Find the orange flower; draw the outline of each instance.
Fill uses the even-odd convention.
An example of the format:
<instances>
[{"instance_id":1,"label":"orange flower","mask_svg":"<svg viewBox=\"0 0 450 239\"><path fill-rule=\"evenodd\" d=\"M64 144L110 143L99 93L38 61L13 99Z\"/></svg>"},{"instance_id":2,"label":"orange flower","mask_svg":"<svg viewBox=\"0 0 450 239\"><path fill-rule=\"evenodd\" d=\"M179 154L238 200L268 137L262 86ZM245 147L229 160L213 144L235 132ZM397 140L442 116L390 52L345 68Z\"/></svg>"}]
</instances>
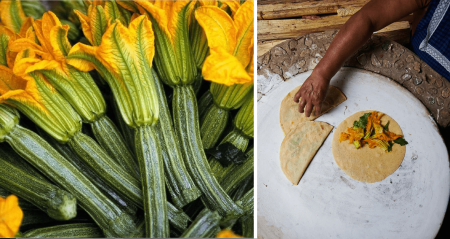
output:
<instances>
[{"instance_id":1,"label":"orange flower","mask_svg":"<svg viewBox=\"0 0 450 239\"><path fill-rule=\"evenodd\" d=\"M23 217L23 213L18 203L18 198L14 195L10 195L5 199L0 196L0 238L14 238L17 233L21 224Z\"/></svg>"},{"instance_id":2,"label":"orange flower","mask_svg":"<svg viewBox=\"0 0 450 239\"><path fill-rule=\"evenodd\" d=\"M217 234L216 238L244 238L241 236L237 235L233 233L234 232L228 229L225 229L221 231Z\"/></svg>"}]
</instances>

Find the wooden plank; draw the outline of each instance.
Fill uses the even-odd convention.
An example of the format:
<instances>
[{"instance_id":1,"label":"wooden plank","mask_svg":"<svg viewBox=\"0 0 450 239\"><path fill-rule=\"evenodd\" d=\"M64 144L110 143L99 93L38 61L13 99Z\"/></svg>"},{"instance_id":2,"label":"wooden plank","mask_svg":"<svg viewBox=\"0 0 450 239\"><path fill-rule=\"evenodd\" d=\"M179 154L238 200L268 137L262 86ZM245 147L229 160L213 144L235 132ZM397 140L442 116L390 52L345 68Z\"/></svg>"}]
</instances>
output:
<instances>
[{"instance_id":1,"label":"wooden plank","mask_svg":"<svg viewBox=\"0 0 450 239\"><path fill-rule=\"evenodd\" d=\"M322 1L293 2L281 3L277 2L273 4L265 5L260 5L258 1L258 19L260 20L289 18L307 15L313 15L328 14L337 13L337 10L341 8L346 8L350 7L355 8L359 8L366 4L370 0L324 0Z\"/></svg>"},{"instance_id":2,"label":"wooden plank","mask_svg":"<svg viewBox=\"0 0 450 239\"><path fill-rule=\"evenodd\" d=\"M257 47L257 55L258 57L262 55L268 51L275 46L286 40L274 40L272 41L264 41L258 42Z\"/></svg>"},{"instance_id":3,"label":"wooden plank","mask_svg":"<svg viewBox=\"0 0 450 239\"><path fill-rule=\"evenodd\" d=\"M340 29L350 17L340 17L336 15L326 16L316 20L302 19L271 20L260 20L257 22L258 26L257 35L258 33L258 40L275 40L288 39L296 36L303 35L309 33L315 32L319 32L331 29ZM396 30L409 28L409 22L405 21L391 24L385 29L380 30L379 32Z\"/></svg>"},{"instance_id":4,"label":"wooden plank","mask_svg":"<svg viewBox=\"0 0 450 239\"><path fill-rule=\"evenodd\" d=\"M257 28L258 40L275 40L288 39L296 36L303 35L308 33L324 31L330 29L338 29L351 17L340 17L336 15L331 16L327 16L317 20L301 19L275 20L257 20Z\"/></svg>"}]
</instances>

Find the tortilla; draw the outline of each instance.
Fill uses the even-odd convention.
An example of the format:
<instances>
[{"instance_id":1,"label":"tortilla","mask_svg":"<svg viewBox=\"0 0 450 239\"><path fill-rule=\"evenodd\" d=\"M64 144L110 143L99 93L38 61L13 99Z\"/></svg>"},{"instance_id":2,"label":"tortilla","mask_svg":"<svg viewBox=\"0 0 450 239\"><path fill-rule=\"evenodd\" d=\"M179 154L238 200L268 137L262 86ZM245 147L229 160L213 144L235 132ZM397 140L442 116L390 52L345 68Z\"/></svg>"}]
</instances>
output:
<instances>
[{"instance_id":1,"label":"tortilla","mask_svg":"<svg viewBox=\"0 0 450 239\"><path fill-rule=\"evenodd\" d=\"M309 164L322 144L325 140L333 128L334 127L324 122L310 121L301 123L285 137L281 145L280 152L280 161L282 170L288 179L292 184L297 185Z\"/></svg>"},{"instance_id":2,"label":"tortilla","mask_svg":"<svg viewBox=\"0 0 450 239\"><path fill-rule=\"evenodd\" d=\"M299 113L298 108L298 103L293 101L295 95L302 85L300 85L287 94L281 103L280 112L280 124L282 128L285 135L289 133L296 125L302 122L312 121L336 106L343 102L347 99L346 97L339 88L330 85L328 91L327 95L323 102L322 107L321 114L317 116L315 114L314 107L310 117L306 117L303 113Z\"/></svg>"},{"instance_id":3,"label":"tortilla","mask_svg":"<svg viewBox=\"0 0 450 239\"><path fill-rule=\"evenodd\" d=\"M339 137L341 133L346 131L347 127L352 127L354 121L359 119L363 114L371 111L361 111L352 115L340 123L334 132L332 144L332 150L334 158L338 166L350 177L358 181L370 183L381 181L396 171L402 162L406 151L406 147L394 144L391 152L387 152L380 147L377 147L370 149L367 144L357 150L353 144L349 144L349 141L345 141L339 142ZM396 121L386 114L381 117L381 124L384 125L389 121L389 131L399 135L403 135L401 128Z\"/></svg>"}]
</instances>

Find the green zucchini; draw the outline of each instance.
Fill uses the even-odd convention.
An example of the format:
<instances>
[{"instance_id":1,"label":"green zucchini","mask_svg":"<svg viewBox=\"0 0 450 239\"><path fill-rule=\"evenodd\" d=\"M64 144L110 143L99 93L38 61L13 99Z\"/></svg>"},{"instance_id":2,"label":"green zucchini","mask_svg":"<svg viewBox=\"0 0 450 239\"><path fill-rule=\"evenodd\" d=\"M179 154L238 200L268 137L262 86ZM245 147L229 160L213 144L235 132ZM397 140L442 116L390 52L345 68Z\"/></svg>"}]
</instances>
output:
<instances>
[{"instance_id":1,"label":"green zucchini","mask_svg":"<svg viewBox=\"0 0 450 239\"><path fill-rule=\"evenodd\" d=\"M204 148L207 149L214 147L218 141L220 136L225 129L227 121L229 117L229 110L237 109L242 106L247 98L247 95L252 94L253 84L246 84L242 85L238 84L230 86L227 86L211 82L210 91L214 99L213 104L211 104L209 108L201 119L200 124L200 129Z\"/></svg>"},{"instance_id":2,"label":"green zucchini","mask_svg":"<svg viewBox=\"0 0 450 239\"><path fill-rule=\"evenodd\" d=\"M160 81L157 77L156 72L153 72L154 80L157 90L160 109L159 115L159 119L156 125L156 133L160 142L162 155L164 162L166 185L171 195L172 200L177 207L180 208L200 197L201 192L196 185L187 171L180 146L179 138L176 133L173 127L173 124L162 83Z\"/></svg>"},{"instance_id":3,"label":"green zucchini","mask_svg":"<svg viewBox=\"0 0 450 239\"><path fill-rule=\"evenodd\" d=\"M154 127L149 125L146 125L136 128L135 142L138 161L141 174L143 206L145 211L146 235L151 237L164 238L169 236L169 220L165 187L164 170L164 164L161 153L159 141L158 143Z\"/></svg>"},{"instance_id":4,"label":"green zucchini","mask_svg":"<svg viewBox=\"0 0 450 239\"><path fill-rule=\"evenodd\" d=\"M234 129L229 133L227 134L220 144L222 144L228 142L232 144L236 147L242 151L245 151L247 147L249 142L249 138L241 133L238 129ZM220 162L213 158L213 157L209 159L209 163L212 171L217 180L220 182L224 176L225 175L232 171L236 164L232 164L227 167L223 167L220 163Z\"/></svg>"},{"instance_id":5,"label":"green zucchini","mask_svg":"<svg viewBox=\"0 0 450 239\"><path fill-rule=\"evenodd\" d=\"M215 146L226 126L229 118L229 110L221 108L214 104L212 104L207 111L201 120L201 124L200 129L203 146L205 149L209 149Z\"/></svg>"},{"instance_id":6,"label":"green zucchini","mask_svg":"<svg viewBox=\"0 0 450 239\"><path fill-rule=\"evenodd\" d=\"M243 208L246 214L253 212L254 206L254 188L252 188L252 189L245 193L238 201L239 204L242 205Z\"/></svg>"},{"instance_id":7,"label":"green zucchini","mask_svg":"<svg viewBox=\"0 0 450 239\"><path fill-rule=\"evenodd\" d=\"M52 146L64 156L71 159L71 163L88 178L100 189L114 202L121 208L129 213L129 214L134 215L136 211L135 205L142 209L143 209L143 202L142 195L140 196L138 195L142 193L138 193L136 201L131 200L126 197L119 195L106 183L101 179L80 159L78 155L73 152L71 148L67 145L61 144L57 142L52 138L47 135L43 132L40 133L47 139ZM187 227L187 223L191 220L182 210L177 209L173 204L167 203L168 209L168 213L169 221L171 225L178 229L183 230ZM139 185L135 185L138 191L140 191L140 182Z\"/></svg>"},{"instance_id":8,"label":"green zucchini","mask_svg":"<svg viewBox=\"0 0 450 239\"><path fill-rule=\"evenodd\" d=\"M107 237L126 237L134 232L136 228L132 217L120 209L112 202L80 172L44 140L35 133L20 126L16 125L4 138L7 143L20 155L47 177L69 192L76 197L78 202L82 208L86 210L96 223L100 226Z\"/></svg>"},{"instance_id":9,"label":"green zucchini","mask_svg":"<svg viewBox=\"0 0 450 239\"><path fill-rule=\"evenodd\" d=\"M124 197L117 194L112 188L93 172L93 170L84 163L77 154L75 154L71 148L66 144L62 144L58 142L44 131L38 128L38 132L41 136L44 139L63 156L67 159L70 159L70 163L81 172L85 176L99 189L113 202L115 202L117 206L131 215L135 215L137 210L136 205L128 199Z\"/></svg>"},{"instance_id":10,"label":"green zucchini","mask_svg":"<svg viewBox=\"0 0 450 239\"><path fill-rule=\"evenodd\" d=\"M96 224L90 223L74 223L72 224L68 224L55 226L36 229L28 231L23 234L23 237L28 238L99 238L104 236L100 228Z\"/></svg>"},{"instance_id":11,"label":"green zucchini","mask_svg":"<svg viewBox=\"0 0 450 239\"><path fill-rule=\"evenodd\" d=\"M2 159L7 161L12 164L16 167L22 170L28 174L33 176L43 181L50 183L50 181L37 170L32 166L25 160L20 157L9 145L5 144L3 144L0 148L0 157L2 157Z\"/></svg>"},{"instance_id":12,"label":"green zucchini","mask_svg":"<svg viewBox=\"0 0 450 239\"><path fill-rule=\"evenodd\" d=\"M139 173L139 169L137 164L131 152L128 148L123 138L118 129L111 120L106 116L104 116L91 123L92 130L96 140L103 149L124 169L129 172L138 179L140 177Z\"/></svg>"},{"instance_id":13,"label":"green zucchini","mask_svg":"<svg viewBox=\"0 0 450 239\"><path fill-rule=\"evenodd\" d=\"M19 205L22 210L41 211L41 210L29 202L19 197L18 196L19 200ZM12 194L7 190L1 187L0 188L0 197L6 198L8 196Z\"/></svg>"},{"instance_id":14,"label":"green zucchini","mask_svg":"<svg viewBox=\"0 0 450 239\"><path fill-rule=\"evenodd\" d=\"M253 174L249 176L248 176L237 188L233 193L232 191L232 196L233 200L237 201L241 199L245 194L247 192L252 188L253 188Z\"/></svg>"},{"instance_id":15,"label":"green zucchini","mask_svg":"<svg viewBox=\"0 0 450 239\"><path fill-rule=\"evenodd\" d=\"M205 207L199 214L190 226L183 233L179 238L206 238L215 237L214 233L216 235L219 229L220 232L219 224L222 217L215 211L211 211Z\"/></svg>"},{"instance_id":16,"label":"green zucchini","mask_svg":"<svg viewBox=\"0 0 450 239\"><path fill-rule=\"evenodd\" d=\"M239 219L239 223L241 224L242 232L242 236L245 238L254 238L254 215L252 212L251 214L245 215Z\"/></svg>"},{"instance_id":17,"label":"green zucchini","mask_svg":"<svg viewBox=\"0 0 450 239\"><path fill-rule=\"evenodd\" d=\"M210 209L218 211L221 216L230 215L234 217L239 217L243 212L241 208L233 202L233 201L221 187L213 175L204 151L200 135L199 129L197 105L195 94L191 86L174 86L173 109L173 113L175 128L179 134L184 151L183 152L187 160L186 165L191 175L204 195L203 198Z\"/></svg>"},{"instance_id":18,"label":"green zucchini","mask_svg":"<svg viewBox=\"0 0 450 239\"><path fill-rule=\"evenodd\" d=\"M226 192L229 193L233 191L241 183L249 176L253 173L254 169L254 165L253 148L247 153L248 157L247 160L242 164L236 165L238 164L233 164L224 170L226 173L222 174L220 179L220 183Z\"/></svg>"},{"instance_id":19,"label":"green zucchini","mask_svg":"<svg viewBox=\"0 0 450 239\"><path fill-rule=\"evenodd\" d=\"M25 210L21 208L23 212L23 219L20 227L20 231L28 231L28 230L45 226L50 226L71 223L95 223L90 216L82 210L78 210L77 216L69 221L58 221L50 217L44 212L38 209L36 210Z\"/></svg>"},{"instance_id":20,"label":"green zucchini","mask_svg":"<svg viewBox=\"0 0 450 239\"><path fill-rule=\"evenodd\" d=\"M213 97L210 91L208 89L200 98L198 101L198 109L199 119L203 119L204 116L209 108L213 103Z\"/></svg>"},{"instance_id":21,"label":"green zucchini","mask_svg":"<svg viewBox=\"0 0 450 239\"><path fill-rule=\"evenodd\" d=\"M47 213L51 217L57 220L69 220L77 216L77 201L75 197L66 191L62 190L58 187L45 181L39 179L16 167L8 161L4 160L2 155L0 155L0 184L6 189L16 195L32 203L39 208Z\"/></svg>"},{"instance_id":22,"label":"green zucchini","mask_svg":"<svg viewBox=\"0 0 450 239\"><path fill-rule=\"evenodd\" d=\"M116 122L118 122L118 124L123 136L126 143L131 152L135 155L135 147L134 143L135 133L133 128L126 124L121 114L117 104L115 100L113 99L110 101L113 106L114 110L113 111L115 115ZM135 158L135 162L137 165L137 161Z\"/></svg>"}]
</instances>

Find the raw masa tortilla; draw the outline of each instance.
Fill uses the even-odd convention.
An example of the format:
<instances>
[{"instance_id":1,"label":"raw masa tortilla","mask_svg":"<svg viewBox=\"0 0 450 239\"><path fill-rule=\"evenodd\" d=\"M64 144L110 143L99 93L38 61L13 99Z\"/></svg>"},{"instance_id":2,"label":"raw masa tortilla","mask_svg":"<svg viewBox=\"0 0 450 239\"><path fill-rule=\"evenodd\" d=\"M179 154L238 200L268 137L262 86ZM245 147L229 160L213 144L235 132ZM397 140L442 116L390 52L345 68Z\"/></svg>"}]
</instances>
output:
<instances>
[{"instance_id":1,"label":"raw masa tortilla","mask_svg":"<svg viewBox=\"0 0 450 239\"><path fill-rule=\"evenodd\" d=\"M347 127L352 127L354 121L359 119L364 113L373 112L371 111L360 111L350 116L339 124L334 133L332 144L332 150L334 158L338 166L350 177L358 181L372 183L381 181L396 171L402 162L405 155L406 147L394 144L391 152L387 152L380 147L376 147L371 150L366 143L362 148L356 149L354 145L346 141L339 142L339 137L342 132L346 132ZM389 131L399 135L403 135L401 128L396 121L386 114L381 117L381 124L384 125L389 121Z\"/></svg>"},{"instance_id":2,"label":"raw masa tortilla","mask_svg":"<svg viewBox=\"0 0 450 239\"><path fill-rule=\"evenodd\" d=\"M288 179L292 184L297 185L309 164L333 128L334 127L324 122L310 121L301 123L285 137L281 145L280 152L280 161L282 170Z\"/></svg>"},{"instance_id":3,"label":"raw masa tortilla","mask_svg":"<svg viewBox=\"0 0 450 239\"><path fill-rule=\"evenodd\" d=\"M317 118L331 109L335 107L347 99L340 89L336 87L330 85L328 91L327 95L322 105L321 115L316 116L314 109L309 117L305 117L304 113L299 113L298 108L298 103L293 101L295 95L302 85L300 85L287 94L281 103L280 112L280 124L282 128L285 135L289 133L297 124L304 122L311 121Z\"/></svg>"}]
</instances>

